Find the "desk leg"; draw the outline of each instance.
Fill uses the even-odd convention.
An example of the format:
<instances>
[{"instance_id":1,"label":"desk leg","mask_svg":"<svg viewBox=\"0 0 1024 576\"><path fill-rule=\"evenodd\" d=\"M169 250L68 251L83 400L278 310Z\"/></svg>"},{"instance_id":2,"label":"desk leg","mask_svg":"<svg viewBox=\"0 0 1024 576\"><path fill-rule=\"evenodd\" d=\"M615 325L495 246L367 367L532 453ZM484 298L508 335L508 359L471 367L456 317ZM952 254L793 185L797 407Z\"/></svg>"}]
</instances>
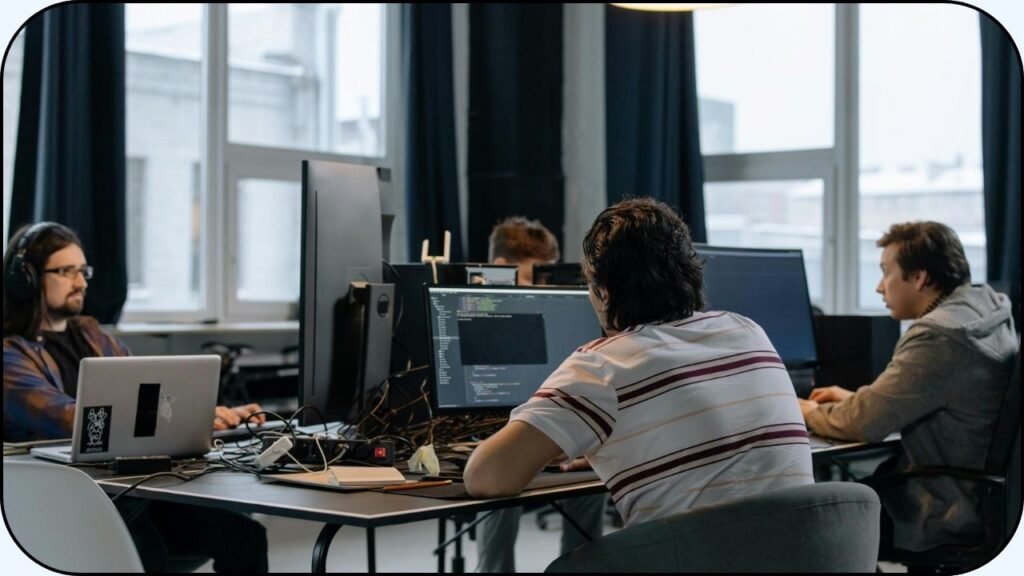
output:
<instances>
[{"instance_id":1,"label":"desk leg","mask_svg":"<svg viewBox=\"0 0 1024 576\"><path fill-rule=\"evenodd\" d=\"M376 573L375 550L375 528L371 526L366 528L367 547L368 569L368 573Z\"/></svg>"},{"instance_id":2,"label":"desk leg","mask_svg":"<svg viewBox=\"0 0 1024 576\"><path fill-rule=\"evenodd\" d=\"M315 543L313 552L311 569L313 573L326 573L326 563L328 551L334 537L341 526L340 524L326 524L321 531Z\"/></svg>"},{"instance_id":3,"label":"desk leg","mask_svg":"<svg viewBox=\"0 0 1024 576\"><path fill-rule=\"evenodd\" d=\"M438 536L438 549L437 553L438 557L438 573L440 574L445 573L446 565L446 553L445 549L446 533L446 519L443 517L439 519Z\"/></svg>"},{"instance_id":4,"label":"desk leg","mask_svg":"<svg viewBox=\"0 0 1024 576\"><path fill-rule=\"evenodd\" d=\"M462 555L462 536L461 534L462 522L460 518L454 518L456 534L459 534L458 538L455 543L455 550L453 555L452 574L464 574L465 572L464 559Z\"/></svg>"}]
</instances>

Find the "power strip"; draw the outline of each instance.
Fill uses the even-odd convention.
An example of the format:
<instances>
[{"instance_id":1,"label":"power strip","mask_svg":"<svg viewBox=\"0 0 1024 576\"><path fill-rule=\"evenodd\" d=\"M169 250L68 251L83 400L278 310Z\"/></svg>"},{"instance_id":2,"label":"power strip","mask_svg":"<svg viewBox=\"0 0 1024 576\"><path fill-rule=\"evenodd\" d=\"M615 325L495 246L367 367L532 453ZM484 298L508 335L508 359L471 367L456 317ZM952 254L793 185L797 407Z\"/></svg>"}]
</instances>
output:
<instances>
[{"instance_id":1,"label":"power strip","mask_svg":"<svg viewBox=\"0 0 1024 576\"><path fill-rule=\"evenodd\" d=\"M299 436L293 439L293 444L288 451L294 459L288 457L283 451L274 463L283 464L298 462L305 465L323 465L325 456L328 462L341 456L340 460L348 463L355 462L384 466L394 466L394 442L387 440L370 442L328 438L315 439L311 436ZM265 451L275 443L276 438L263 438L261 452Z\"/></svg>"}]
</instances>

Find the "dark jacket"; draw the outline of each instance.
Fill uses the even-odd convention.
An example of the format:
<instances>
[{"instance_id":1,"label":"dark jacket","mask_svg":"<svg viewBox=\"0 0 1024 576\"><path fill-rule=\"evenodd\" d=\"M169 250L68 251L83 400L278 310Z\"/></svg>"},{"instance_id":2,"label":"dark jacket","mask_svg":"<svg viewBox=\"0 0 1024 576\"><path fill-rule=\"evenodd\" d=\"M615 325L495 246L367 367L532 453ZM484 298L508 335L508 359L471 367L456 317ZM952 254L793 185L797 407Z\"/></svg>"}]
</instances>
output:
<instances>
[{"instance_id":1,"label":"dark jacket","mask_svg":"<svg viewBox=\"0 0 1024 576\"><path fill-rule=\"evenodd\" d=\"M3 433L5 442L12 442L71 437L74 421L75 399L66 394L58 365L41 342L33 341L20 336L12 336L3 338L4 368L3 407L4 413ZM69 326L80 330L88 343L93 355L99 357L130 355L130 351L124 343L103 331L96 320L90 317L80 316L68 320Z\"/></svg>"}]
</instances>

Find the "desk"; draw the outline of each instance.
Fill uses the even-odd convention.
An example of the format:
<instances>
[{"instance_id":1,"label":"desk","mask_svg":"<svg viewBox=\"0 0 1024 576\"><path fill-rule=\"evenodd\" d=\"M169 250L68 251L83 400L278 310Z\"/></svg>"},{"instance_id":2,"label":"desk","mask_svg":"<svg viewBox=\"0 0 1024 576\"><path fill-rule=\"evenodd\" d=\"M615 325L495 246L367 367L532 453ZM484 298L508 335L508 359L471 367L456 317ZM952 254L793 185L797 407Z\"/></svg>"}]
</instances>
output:
<instances>
[{"instance_id":1,"label":"desk","mask_svg":"<svg viewBox=\"0 0 1024 576\"><path fill-rule=\"evenodd\" d=\"M812 454L813 458L827 457L856 452L872 451L881 448L893 448L899 445L901 438L900 432L893 432L877 443L872 443L861 441L849 441L828 439L812 434L810 436Z\"/></svg>"},{"instance_id":2,"label":"desk","mask_svg":"<svg viewBox=\"0 0 1024 576\"><path fill-rule=\"evenodd\" d=\"M378 527L436 518L443 523L445 518L454 514L467 514L514 506L542 503L561 498L594 494L605 491L603 483L591 472L569 473L580 480L570 485L528 490L515 497L494 499L468 499L446 500L415 496L408 493L385 493L372 491L342 492L325 489L301 488L258 479L251 475L225 472L216 472L186 482L170 477L155 478L131 491L134 497L223 508L243 512L251 512L316 521L325 523L314 546L312 558L312 572L325 572L328 549L333 538L343 524L367 529L368 570L375 572L374 528ZM109 494L116 494L131 485L138 477L101 478L95 476L98 484ZM439 572L444 570L444 555L439 553ZM444 542L443 529L438 542ZM569 479L569 474L556 474Z\"/></svg>"},{"instance_id":3,"label":"desk","mask_svg":"<svg viewBox=\"0 0 1024 576\"><path fill-rule=\"evenodd\" d=\"M371 491L349 492L296 487L258 479L252 475L217 471L186 483L171 477L155 478L133 490L130 494L135 497L223 508L241 512L253 512L325 523L312 551L312 571L325 572L329 547L337 531L344 525L366 528L367 532L368 569L375 572L374 528L435 518L440 520L439 544L445 540L444 525L446 517L551 501L562 498L602 493L606 488L591 472L570 473L580 481L569 485L528 490L515 497L495 499L466 499L446 500L416 496L409 493L386 493ZM880 443L829 441L812 436L812 456L817 458L899 444L899 434L892 434ZM109 494L119 493L141 477L118 477L107 471L82 468ZM439 556L439 573L444 571L445 559L443 551ZM569 478L571 474L554 474L560 478ZM31 456L14 456L19 459Z\"/></svg>"}]
</instances>

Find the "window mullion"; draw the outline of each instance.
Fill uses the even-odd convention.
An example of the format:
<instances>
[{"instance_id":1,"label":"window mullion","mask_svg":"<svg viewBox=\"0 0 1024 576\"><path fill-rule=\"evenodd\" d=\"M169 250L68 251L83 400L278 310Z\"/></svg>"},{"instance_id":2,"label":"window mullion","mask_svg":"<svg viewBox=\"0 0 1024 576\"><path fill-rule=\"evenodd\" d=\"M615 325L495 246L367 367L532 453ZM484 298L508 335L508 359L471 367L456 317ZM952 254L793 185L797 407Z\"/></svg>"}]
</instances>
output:
<instances>
[{"instance_id":1,"label":"window mullion","mask_svg":"<svg viewBox=\"0 0 1024 576\"><path fill-rule=\"evenodd\" d=\"M227 132L227 89L228 85L227 40L227 6L223 4L208 4L205 11L203 74L203 99L201 124L206 130L202 154L202 178L206 191L202 221L203 231L202 253L205 259L205 273L204 291L206 307L210 315L220 320L224 320L226 305L224 295L232 277L226 264L232 262L232 255L227 253L227 235L233 233L225 223L226 207L225 168L224 157Z\"/></svg>"},{"instance_id":2,"label":"window mullion","mask_svg":"<svg viewBox=\"0 0 1024 576\"><path fill-rule=\"evenodd\" d=\"M833 226L826 225L827 236L834 245L834 258L829 259L832 268L830 276L834 287L832 313L851 314L856 310L859 262L859 69L859 7L855 4L836 4L835 127L836 140L835 193L826 216L826 222L831 221Z\"/></svg>"}]
</instances>

